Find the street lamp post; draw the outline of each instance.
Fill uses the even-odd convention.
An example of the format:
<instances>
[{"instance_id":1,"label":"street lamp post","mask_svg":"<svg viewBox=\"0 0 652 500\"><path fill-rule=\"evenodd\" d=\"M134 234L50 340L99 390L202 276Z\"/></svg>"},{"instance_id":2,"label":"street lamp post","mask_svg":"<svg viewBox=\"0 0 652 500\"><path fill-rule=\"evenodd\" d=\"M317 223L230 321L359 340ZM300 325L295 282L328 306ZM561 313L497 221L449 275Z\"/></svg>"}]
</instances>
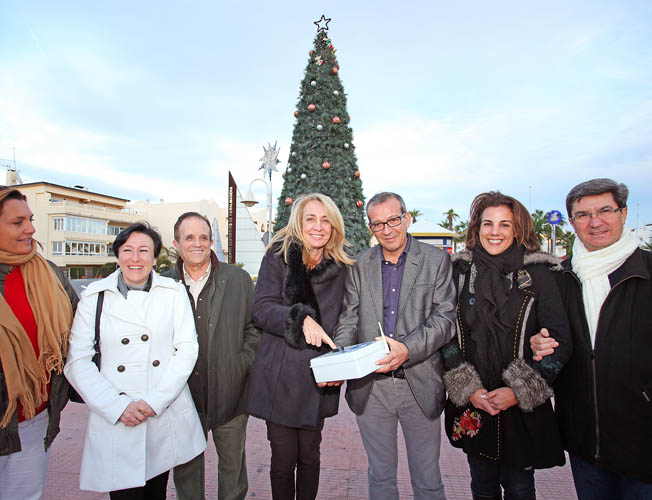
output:
<instances>
[{"instance_id":1,"label":"street lamp post","mask_svg":"<svg viewBox=\"0 0 652 500\"><path fill-rule=\"evenodd\" d=\"M271 240L272 230L272 172L277 171L276 165L281 162L278 159L279 150L277 147L277 143L272 147L268 141L268 147L263 146L264 151L264 155L259 161L263 162L259 170L263 170L263 179L255 179L250 183L249 190L246 196L242 201L247 207L253 207L257 202L254 197L251 188L254 182L261 181L266 185L267 189L268 204L269 210L267 237L266 245ZM265 174L269 175L269 181L265 181Z\"/></svg>"},{"instance_id":2,"label":"street lamp post","mask_svg":"<svg viewBox=\"0 0 652 500\"><path fill-rule=\"evenodd\" d=\"M252 207L258 203L253 194L252 189L252 185L256 182L263 182L267 189L268 213L268 217L267 232L268 236L267 241L263 241L268 244L272 234L272 190L271 183L261 178L256 178L250 183L248 192L242 202L246 207Z\"/></svg>"}]
</instances>

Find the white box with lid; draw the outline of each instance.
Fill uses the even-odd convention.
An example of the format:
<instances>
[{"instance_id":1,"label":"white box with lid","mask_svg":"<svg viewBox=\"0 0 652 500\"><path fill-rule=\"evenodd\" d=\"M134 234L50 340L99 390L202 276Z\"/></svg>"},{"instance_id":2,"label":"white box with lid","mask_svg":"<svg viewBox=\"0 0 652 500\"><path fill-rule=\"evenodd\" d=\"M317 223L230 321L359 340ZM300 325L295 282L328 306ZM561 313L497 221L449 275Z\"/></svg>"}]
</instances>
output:
<instances>
[{"instance_id":1,"label":"white box with lid","mask_svg":"<svg viewBox=\"0 0 652 500\"><path fill-rule=\"evenodd\" d=\"M310 363L316 382L326 382L361 378L378 369L381 365L376 365L377 361L387 356L389 350L386 343L382 339L376 341L353 345L345 347L341 350L330 352L312 359Z\"/></svg>"}]
</instances>

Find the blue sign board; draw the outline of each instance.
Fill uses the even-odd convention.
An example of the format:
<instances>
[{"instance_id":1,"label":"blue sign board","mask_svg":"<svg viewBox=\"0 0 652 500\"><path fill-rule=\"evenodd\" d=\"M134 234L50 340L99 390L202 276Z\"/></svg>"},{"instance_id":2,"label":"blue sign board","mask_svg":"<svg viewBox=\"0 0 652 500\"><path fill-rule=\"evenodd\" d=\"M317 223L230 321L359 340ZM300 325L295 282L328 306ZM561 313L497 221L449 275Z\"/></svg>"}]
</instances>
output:
<instances>
[{"instance_id":1,"label":"blue sign board","mask_svg":"<svg viewBox=\"0 0 652 500\"><path fill-rule=\"evenodd\" d=\"M563 221L562 220L563 218L561 212L557 210L553 210L548 213L547 218L548 223L554 225L558 224Z\"/></svg>"}]
</instances>

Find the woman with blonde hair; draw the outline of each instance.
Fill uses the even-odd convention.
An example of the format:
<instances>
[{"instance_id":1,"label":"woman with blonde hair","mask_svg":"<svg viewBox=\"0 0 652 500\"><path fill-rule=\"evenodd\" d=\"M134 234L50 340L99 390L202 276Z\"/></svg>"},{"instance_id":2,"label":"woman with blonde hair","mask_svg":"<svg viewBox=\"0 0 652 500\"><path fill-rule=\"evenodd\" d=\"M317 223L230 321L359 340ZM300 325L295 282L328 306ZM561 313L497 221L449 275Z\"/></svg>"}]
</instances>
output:
<instances>
[{"instance_id":1,"label":"woman with blonde hair","mask_svg":"<svg viewBox=\"0 0 652 500\"><path fill-rule=\"evenodd\" d=\"M342 304L346 269L354 262L345 252L346 241L342 216L331 198L319 193L312 193L300 197L294 202L287 226L277 232L268 246L259 271L252 308L252 320L263 333L251 375L248 398L248 413L265 420L272 453L270 472L273 499L315 499L319 483L321 432L325 418L338 412L339 386L318 387L310 368L310 360L335 346L329 335L334 329Z\"/></svg>"}]
</instances>

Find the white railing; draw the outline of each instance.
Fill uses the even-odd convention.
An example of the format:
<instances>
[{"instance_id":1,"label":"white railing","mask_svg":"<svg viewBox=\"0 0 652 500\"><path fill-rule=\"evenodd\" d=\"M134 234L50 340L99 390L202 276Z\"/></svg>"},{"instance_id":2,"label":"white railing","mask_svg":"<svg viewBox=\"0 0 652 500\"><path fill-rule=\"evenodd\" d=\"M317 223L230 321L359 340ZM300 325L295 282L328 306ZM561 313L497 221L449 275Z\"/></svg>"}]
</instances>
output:
<instances>
[{"instance_id":1,"label":"white railing","mask_svg":"<svg viewBox=\"0 0 652 500\"><path fill-rule=\"evenodd\" d=\"M66 208L88 210L103 212L116 213L121 213L129 215L137 215L136 211L130 208L124 208L120 209L90 204L86 204L73 202L65 200L57 201L59 200L50 200L49 204L56 206L60 206Z\"/></svg>"}]
</instances>

